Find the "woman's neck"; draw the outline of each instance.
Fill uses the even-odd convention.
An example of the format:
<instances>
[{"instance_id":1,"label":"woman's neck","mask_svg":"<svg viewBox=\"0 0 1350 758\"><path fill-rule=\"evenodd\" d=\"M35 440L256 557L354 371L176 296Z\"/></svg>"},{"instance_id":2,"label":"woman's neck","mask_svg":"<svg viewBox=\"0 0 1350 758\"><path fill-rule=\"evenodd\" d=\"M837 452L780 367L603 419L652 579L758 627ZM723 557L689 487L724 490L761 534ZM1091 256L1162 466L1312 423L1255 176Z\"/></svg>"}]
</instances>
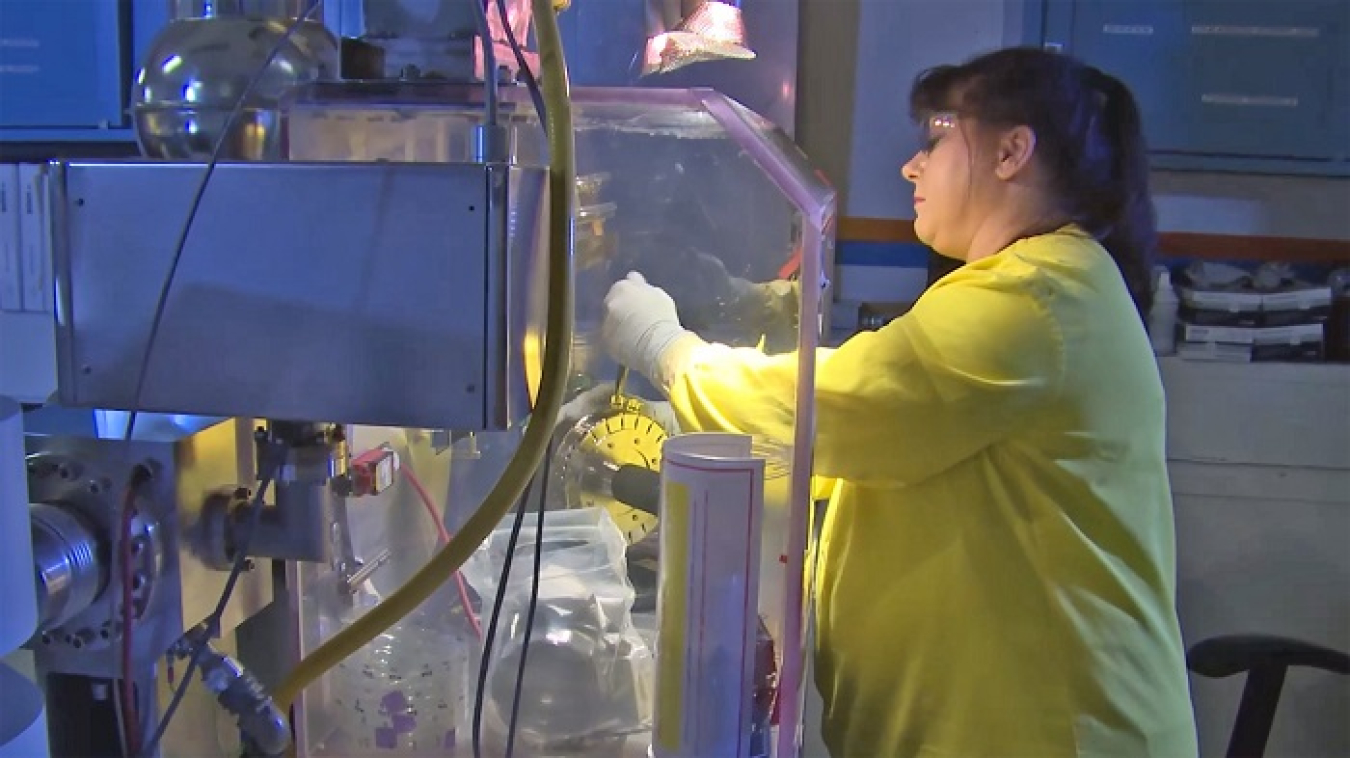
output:
<instances>
[{"instance_id":1,"label":"woman's neck","mask_svg":"<svg viewBox=\"0 0 1350 758\"><path fill-rule=\"evenodd\" d=\"M986 215L972 237L966 260L971 262L995 255L1018 240L1052 232L1071 222L1068 216L1044 203L1016 194L1012 194L996 205L994 210Z\"/></svg>"}]
</instances>

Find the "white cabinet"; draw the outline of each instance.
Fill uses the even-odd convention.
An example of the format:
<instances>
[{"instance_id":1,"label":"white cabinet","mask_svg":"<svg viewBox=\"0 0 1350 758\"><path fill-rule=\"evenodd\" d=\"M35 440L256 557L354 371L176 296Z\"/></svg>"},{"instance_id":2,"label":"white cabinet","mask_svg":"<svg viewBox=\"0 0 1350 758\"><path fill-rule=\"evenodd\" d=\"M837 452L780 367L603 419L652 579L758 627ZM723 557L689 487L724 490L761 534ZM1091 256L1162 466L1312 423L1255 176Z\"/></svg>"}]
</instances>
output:
<instances>
[{"instance_id":1,"label":"white cabinet","mask_svg":"<svg viewBox=\"0 0 1350 758\"><path fill-rule=\"evenodd\" d=\"M1198 363L1163 358L1162 366L1169 404L1169 462L1177 519L1179 612L1187 645L1220 634L1256 632L1286 635L1350 651L1350 366L1327 365ZM1288 675L1267 752L1269 756L1350 756L1350 688L1343 677L1295 668ZM1238 706L1243 678L1215 680L1192 676L1192 687L1203 756L1222 756Z\"/></svg>"}]
</instances>

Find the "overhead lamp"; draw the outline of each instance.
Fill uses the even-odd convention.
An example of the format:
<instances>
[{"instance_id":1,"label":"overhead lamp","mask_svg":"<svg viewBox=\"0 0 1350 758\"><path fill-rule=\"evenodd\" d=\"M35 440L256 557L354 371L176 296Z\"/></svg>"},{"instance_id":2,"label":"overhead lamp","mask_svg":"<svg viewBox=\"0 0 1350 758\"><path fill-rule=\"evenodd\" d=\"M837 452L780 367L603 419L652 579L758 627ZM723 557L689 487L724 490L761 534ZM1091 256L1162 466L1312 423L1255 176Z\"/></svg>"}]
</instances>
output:
<instances>
[{"instance_id":1,"label":"overhead lamp","mask_svg":"<svg viewBox=\"0 0 1350 758\"><path fill-rule=\"evenodd\" d=\"M642 76L668 73L695 63L717 60L752 60L756 54L747 46L745 28L739 3L720 0L704 0L671 31L659 31L648 38L643 55Z\"/></svg>"}]
</instances>

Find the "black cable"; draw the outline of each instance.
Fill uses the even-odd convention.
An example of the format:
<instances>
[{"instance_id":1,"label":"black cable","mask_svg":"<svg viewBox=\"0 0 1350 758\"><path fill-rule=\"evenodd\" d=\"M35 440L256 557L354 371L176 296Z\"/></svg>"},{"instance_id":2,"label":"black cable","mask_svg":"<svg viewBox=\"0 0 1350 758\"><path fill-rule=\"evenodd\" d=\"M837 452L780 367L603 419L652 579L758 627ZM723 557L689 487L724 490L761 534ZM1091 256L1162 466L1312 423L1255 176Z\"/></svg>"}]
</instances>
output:
<instances>
[{"instance_id":1,"label":"black cable","mask_svg":"<svg viewBox=\"0 0 1350 758\"><path fill-rule=\"evenodd\" d=\"M537 605L542 566L542 545L544 536L546 495L552 454L551 448L546 453L542 467L541 477L543 484L538 502L531 588L520 658L514 689L506 746L506 758L510 758L513 754L517 723L527 659Z\"/></svg>"},{"instance_id":2,"label":"black cable","mask_svg":"<svg viewBox=\"0 0 1350 758\"><path fill-rule=\"evenodd\" d=\"M519 75L525 82L528 92L536 110L540 125L546 135L548 130L546 114L547 110L539 83L530 68L524 56L523 49L515 36L511 27L507 10L504 0L496 0L497 9L508 41L518 65Z\"/></svg>"},{"instance_id":3,"label":"black cable","mask_svg":"<svg viewBox=\"0 0 1350 758\"><path fill-rule=\"evenodd\" d=\"M481 758L481 740L483 705L486 694L489 664L517 543L523 524L525 512L536 480L532 477L526 488L516 505L516 512L505 553L504 564L500 575L493 608L483 642L483 649L476 686L472 727L472 745L474 758Z\"/></svg>"},{"instance_id":4,"label":"black cable","mask_svg":"<svg viewBox=\"0 0 1350 758\"><path fill-rule=\"evenodd\" d=\"M503 603L518 540L523 525L526 508L538 476L532 477L516 506L517 510L511 529L493 608L483 639L483 648L477 680L471 729L473 758L481 758L483 705L486 694L489 667ZM547 110L541 88L524 55L523 50L511 27L509 16L504 0L496 0L496 6L503 29L517 63L520 77L525 83L542 130L548 134ZM538 558L536 557L535 578L532 589L529 617L533 618L537 598ZM544 492L547 487L548 462L552 455L551 444L545 453L544 474ZM510 738L514 738L514 725L519 696L518 691L513 701ZM540 493L540 517L542 526L544 493ZM525 641L528 646L529 631L527 626Z\"/></svg>"},{"instance_id":5,"label":"black cable","mask_svg":"<svg viewBox=\"0 0 1350 758\"><path fill-rule=\"evenodd\" d=\"M547 447L539 477L542 481L538 503L531 589L520 659L514 689L507 737L506 756L510 758L513 752L522 686L537 605L542 558L542 547L545 518L545 508L552 453L552 442ZM489 658L505 587L520 531L523 525L525 507L535 480L533 478L519 504L508 545L507 556L485 645L484 656L480 668L474 715L474 757L480 758L481 713ZM540 86L524 56L522 48L512 29L504 0L495 0L499 17L518 66L520 76L526 85L542 130L548 134L547 109Z\"/></svg>"},{"instance_id":6,"label":"black cable","mask_svg":"<svg viewBox=\"0 0 1350 758\"><path fill-rule=\"evenodd\" d=\"M231 570L213 613L198 628L202 638L196 642L189 664L175 690L169 705L160 720L151 740L146 743L140 754L146 758L152 758L183 698L200 661L200 657L210 639L218 635L220 623L238 580L248 560L247 552L264 508L263 502L266 492L284 463L287 453L286 447L277 443L269 443L276 451L269 450L263 456L265 463L259 487L252 500L246 526L236 547Z\"/></svg>"},{"instance_id":7,"label":"black cable","mask_svg":"<svg viewBox=\"0 0 1350 758\"><path fill-rule=\"evenodd\" d=\"M321 4L323 0L309 0L306 6L287 28L238 97L216 141L202 177L193 195L186 218L180 232L168 271L159 292L133 392L132 402L123 437L124 441L131 440L135 424L154 345L160 330L169 294L184 253L187 241L210 179L221 156L226 140L243 110L249 97L266 74L276 57L307 19Z\"/></svg>"}]
</instances>

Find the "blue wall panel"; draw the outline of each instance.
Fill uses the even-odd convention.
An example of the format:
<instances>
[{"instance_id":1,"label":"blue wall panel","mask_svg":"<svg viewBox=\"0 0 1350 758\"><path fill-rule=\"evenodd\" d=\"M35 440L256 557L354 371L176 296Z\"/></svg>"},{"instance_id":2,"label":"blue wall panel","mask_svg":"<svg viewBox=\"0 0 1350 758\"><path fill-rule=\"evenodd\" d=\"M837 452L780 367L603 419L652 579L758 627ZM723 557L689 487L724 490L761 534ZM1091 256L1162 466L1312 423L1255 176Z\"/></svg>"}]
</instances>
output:
<instances>
[{"instance_id":1,"label":"blue wall panel","mask_svg":"<svg viewBox=\"0 0 1350 758\"><path fill-rule=\"evenodd\" d=\"M168 21L168 0L0 0L0 141L56 142L63 141L128 141L133 140L127 108L130 83L151 40Z\"/></svg>"},{"instance_id":2,"label":"blue wall panel","mask_svg":"<svg viewBox=\"0 0 1350 758\"><path fill-rule=\"evenodd\" d=\"M122 7L109 0L80 0L61 2L46 0L0 0L0 125L8 127L95 127L123 122Z\"/></svg>"}]
</instances>

